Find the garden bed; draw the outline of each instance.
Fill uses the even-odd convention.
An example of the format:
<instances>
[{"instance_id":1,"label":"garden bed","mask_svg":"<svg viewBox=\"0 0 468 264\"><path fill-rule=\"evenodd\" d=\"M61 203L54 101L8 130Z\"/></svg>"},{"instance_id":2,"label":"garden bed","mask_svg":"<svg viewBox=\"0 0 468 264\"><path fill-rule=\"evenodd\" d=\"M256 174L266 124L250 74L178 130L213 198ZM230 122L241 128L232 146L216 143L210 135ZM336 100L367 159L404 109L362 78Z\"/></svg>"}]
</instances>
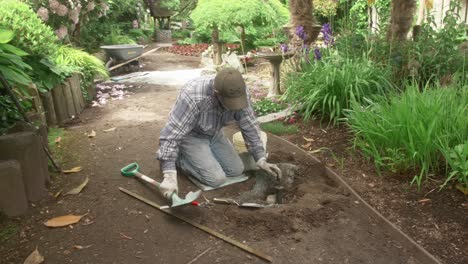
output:
<instances>
[{"instance_id":1,"label":"garden bed","mask_svg":"<svg viewBox=\"0 0 468 264\"><path fill-rule=\"evenodd\" d=\"M450 185L439 193L439 187L443 182L443 176L431 175L431 180L423 185L419 192L416 186L408 185L414 174L410 172L403 174L397 174L389 172L384 172L379 177L373 163L365 160L359 152L352 149L352 136L346 127L329 127L317 121L306 123L301 122L297 124L300 128L300 133L281 136L306 150L312 152L325 164L333 168L342 175L345 180L369 203L392 222L400 228L431 253L446 263L456 264L466 263L468 259L463 248L467 248L468 244L465 238L468 226L466 220L468 212L468 203L465 195Z\"/></svg>"},{"instance_id":2,"label":"garden bed","mask_svg":"<svg viewBox=\"0 0 468 264\"><path fill-rule=\"evenodd\" d=\"M177 212L215 230L220 230L224 234L241 241L246 241L250 245L271 255L276 263L307 263L306 258L310 261L322 261L326 263L389 263L432 263L431 259L413 246L380 218L369 210L344 186L337 182L325 168L315 160L294 147L270 135L268 146L271 161L277 163L289 163L299 166L291 188L286 188L284 204L275 207L259 209L246 209L231 205L215 205L199 208L187 207ZM237 198L252 188L255 180L251 179L247 182L204 193L207 198ZM180 189L184 192L195 187L184 177L180 177Z\"/></svg>"}]
</instances>

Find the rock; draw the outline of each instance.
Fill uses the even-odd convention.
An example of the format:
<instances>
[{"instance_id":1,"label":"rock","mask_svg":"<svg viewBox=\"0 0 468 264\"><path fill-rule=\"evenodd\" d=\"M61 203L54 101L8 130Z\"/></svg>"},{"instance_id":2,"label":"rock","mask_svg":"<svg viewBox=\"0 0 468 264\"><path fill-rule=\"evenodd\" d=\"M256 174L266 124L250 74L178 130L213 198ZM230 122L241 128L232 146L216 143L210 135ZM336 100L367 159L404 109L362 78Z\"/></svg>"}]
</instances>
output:
<instances>
[{"instance_id":1,"label":"rock","mask_svg":"<svg viewBox=\"0 0 468 264\"><path fill-rule=\"evenodd\" d=\"M245 73L245 70L240 61L237 55L238 54L232 53L228 54L222 54L223 64L225 64L236 69L242 73L242 74Z\"/></svg>"}]
</instances>

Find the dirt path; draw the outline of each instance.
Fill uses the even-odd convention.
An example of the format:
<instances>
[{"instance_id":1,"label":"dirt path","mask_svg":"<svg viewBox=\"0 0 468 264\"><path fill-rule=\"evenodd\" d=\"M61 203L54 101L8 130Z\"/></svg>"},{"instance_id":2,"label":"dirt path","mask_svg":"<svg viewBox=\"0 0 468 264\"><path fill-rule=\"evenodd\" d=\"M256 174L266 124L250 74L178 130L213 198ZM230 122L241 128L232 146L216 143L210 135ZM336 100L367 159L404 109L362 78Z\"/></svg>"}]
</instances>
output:
<instances>
[{"instance_id":1,"label":"dirt path","mask_svg":"<svg viewBox=\"0 0 468 264\"><path fill-rule=\"evenodd\" d=\"M120 168L129 163L137 161L145 174L160 179L159 166L155 157L158 135L178 93L178 86L165 86L154 84L133 84L132 95L122 100L112 101L102 107L89 108L80 116L81 122L67 128L65 139L61 144L65 168L83 166L82 172L57 177L50 191L50 196L21 221L19 236L11 239L0 247L1 263L19 263L37 246L48 263L187 263L208 248L210 250L195 263L259 263L263 262L192 227L163 214L119 192L118 186L131 190L159 203L164 202L157 194L134 179L122 177L119 172ZM274 162L288 162L300 165L300 170L293 189L287 195L288 206L251 211L231 206L216 206L208 208L184 207L179 213L271 255L275 259L274 263L402 263L415 264L420 262L387 232L381 230L373 216L365 213L346 191L326 177L321 168L311 163L305 158L284 149L280 142L271 139L269 146ZM158 52L144 60L143 70L183 70L197 67L199 59L177 56L162 52ZM71 213L80 215L88 213L79 224L67 228L50 229L41 225L46 219ZM235 197L253 185L251 181L213 192L206 193L206 197ZM56 199L51 195L61 190L68 190L79 184L88 175L91 181L79 196L62 196ZM180 177L180 193L194 188L184 177ZM90 139L84 134L96 130L96 136ZM115 131L107 132L103 130L116 127ZM88 247L83 249L75 249L76 245Z\"/></svg>"}]
</instances>

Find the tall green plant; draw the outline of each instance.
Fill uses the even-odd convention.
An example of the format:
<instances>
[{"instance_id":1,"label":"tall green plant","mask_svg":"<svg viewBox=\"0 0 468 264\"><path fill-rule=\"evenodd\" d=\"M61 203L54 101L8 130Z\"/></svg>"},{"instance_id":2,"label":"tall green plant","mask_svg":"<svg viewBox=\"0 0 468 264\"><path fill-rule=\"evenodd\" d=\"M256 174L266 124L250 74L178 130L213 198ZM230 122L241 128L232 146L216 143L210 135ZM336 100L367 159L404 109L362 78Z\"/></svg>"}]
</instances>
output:
<instances>
[{"instance_id":1,"label":"tall green plant","mask_svg":"<svg viewBox=\"0 0 468 264\"><path fill-rule=\"evenodd\" d=\"M78 72L82 74L82 92L87 95L87 89L86 89L89 85L93 85L94 78L99 77L108 77L108 72L105 67L102 61L95 57L81 50L74 48L70 46L61 46L56 52L54 58L54 62L60 65L65 65L74 68Z\"/></svg>"},{"instance_id":2,"label":"tall green plant","mask_svg":"<svg viewBox=\"0 0 468 264\"><path fill-rule=\"evenodd\" d=\"M388 169L397 172L418 170L412 181L420 186L429 173L440 171L444 166L443 155L449 156L453 147L468 141L468 110L467 106L468 98L468 89L459 87L451 87L443 89L426 87L421 93L417 84L407 86L401 95L395 94L388 101L384 98L372 101L369 106L365 107L358 103L353 104L352 111L350 111L347 119L350 126L356 135L355 146L360 148L366 156L374 160L376 167Z\"/></svg>"},{"instance_id":3,"label":"tall green plant","mask_svg":"<svg viewBox=\"0 0 468 264\"><path fill-rule=\"evenodd\" d=\"M366 104L366 98L378 95L384 95L394 87L389 80L391 71L371 61L364 58L356 59L345 59L335 56L333 56L305 66L303 72L290 74L287 78L286 82L287 90L284 95L286 100L294 104L304 112L304 118L309 119L315 114L320 114L323 119L329 118L330 122L336 123L344 114L344 110L350 109L352 101L362 104Z\"/></svg>"}]
</instances>

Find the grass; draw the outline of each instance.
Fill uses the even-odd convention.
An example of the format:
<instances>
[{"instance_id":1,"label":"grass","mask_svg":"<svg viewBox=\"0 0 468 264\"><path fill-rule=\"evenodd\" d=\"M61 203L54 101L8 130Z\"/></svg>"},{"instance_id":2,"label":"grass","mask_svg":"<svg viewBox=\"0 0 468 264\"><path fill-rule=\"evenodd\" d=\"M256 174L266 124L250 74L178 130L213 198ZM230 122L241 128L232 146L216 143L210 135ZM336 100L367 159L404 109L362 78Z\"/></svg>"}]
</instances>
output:
<instances>
[{"instance_id":1,"label":"grass","mask_svg":"<svg viewBox=\"0 0 468 264\"><path fill-rule=\"evenodd\" d=\"M299 129L296 125L289 125L279 121L275 121L273 122L265 123L260 125L263 131L271 133L275 135L284 135L298 133Z\"/></svg>"},{"instance_id":2,"label":"grass","mask_svg":"<svg viewBox=\"0 0 468 264\"><path fill-rule=\"evenodd\" d=\"M456 163L451 162L449 155L457 145L463 144L468 141L468 122L467 115L468 89L460 87L426 87L421 93L416 85L408 85L402 94L394 94L387 100L383 98L370 103L366 108L357 103L349 113L347 120L355 134L355 146L359 147L367 157L373 159L378 169L385 168L395 172L403 172L418 171L411 182L420 186L430 173L439 173L445 171L449 175L447 168ZM465 176L464 185L468 184Z\"/></svg>"},{"instance_id":3,"label":"grass","mask_svg":"<svg viewBox=\"0 0 468 264\"><path fill-rule=\"evenodd\" d=\"M0 211L0 243L5 243L19 232L19 228L17 224L10 220L4 215Z\"/></svg>"},{"instance_id":4,"label":"grass","mask_svg":"<svg viewBox=\"0 0 468 264\"><path fill-rule=\"evenodd\" d=\"M53 155L56 161L60 162L64 159L62 159L62 154L57 147L58 145L55 141L55 140L60 137L63 141L64 135L64 129L62 128L54 127L50 127L48 133L48 143L49 149ZM49 166L53 166L52 165L49 160Z\"/></svg>"},{"instance_id":5,"label":"grass","mask_svg":"<svg viewBox=\"0 0 468 264\"><path fill-rule=\"evenodd\" d=\"M284 96L287 101L293 104L302 110L305 121L317 114L333 123L337 123L338 120L343 117L346 110L350 109L352 100L361 104L366 104L365 98L377 95L383 96L389 91L394 89L392 83L390 82L391 72L389 68L384 68L377 64L364 58L348 59L344 59L336 55L331 55L304 67L303 72L290 74L286 80L287 89Z\"/></svg>"}]
</instances>

